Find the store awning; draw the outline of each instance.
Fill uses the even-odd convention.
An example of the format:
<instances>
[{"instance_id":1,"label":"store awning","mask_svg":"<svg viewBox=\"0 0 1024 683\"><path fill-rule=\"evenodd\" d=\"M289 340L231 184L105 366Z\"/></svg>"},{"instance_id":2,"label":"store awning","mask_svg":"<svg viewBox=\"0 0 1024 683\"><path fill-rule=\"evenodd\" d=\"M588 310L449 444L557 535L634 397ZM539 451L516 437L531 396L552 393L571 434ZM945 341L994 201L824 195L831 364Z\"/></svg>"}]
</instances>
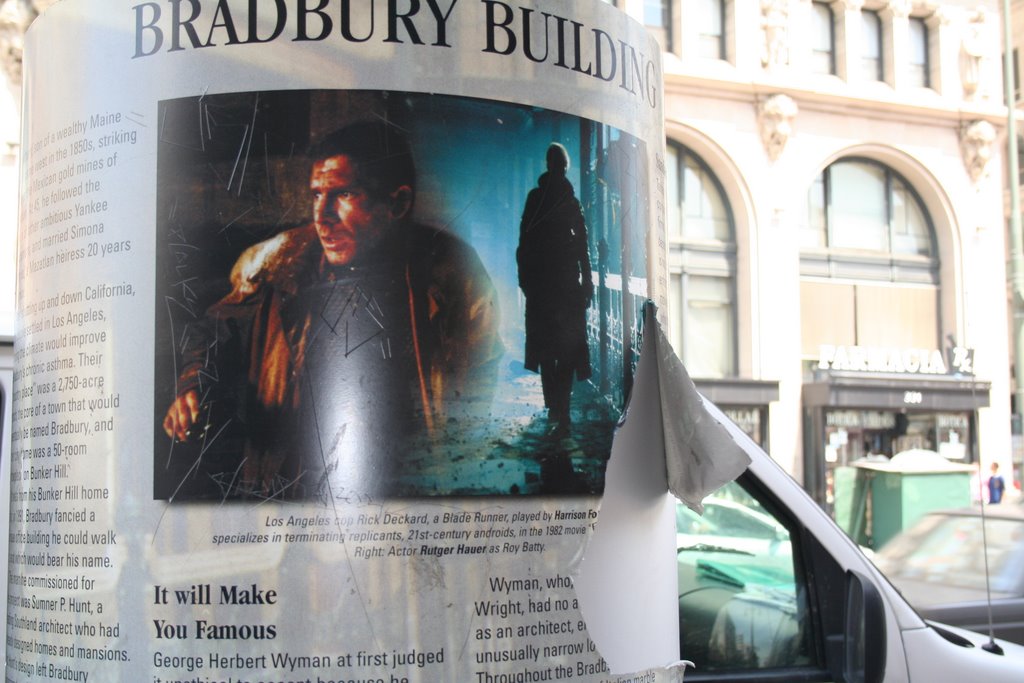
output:
<instances>
[{"instance_id":1,"label":"store awning","mask_svg":"<svg viewBox=\"0 0 1024 683\"><path fill-rule=\"evenodd\" d=\"M779 399L779 382L737 378L726 378L722 379L694 379L698 392L713 403L719 406L759 406L766 405Z\"/></svg>"},{"instance_id":2,"label":"store awning","mask_svg":"<svg viewBox=\"0 0 1024 683\"><path fill-rule=\"evenodd\" d=\"M957 411L967 411L990 406L991 382L976 380L967 376L878 375L868 376L856 373L834 372L817 376L817 381L803 384L803 403L806 408L826 407L877 409Z\"/></svg>"}]
</instances>

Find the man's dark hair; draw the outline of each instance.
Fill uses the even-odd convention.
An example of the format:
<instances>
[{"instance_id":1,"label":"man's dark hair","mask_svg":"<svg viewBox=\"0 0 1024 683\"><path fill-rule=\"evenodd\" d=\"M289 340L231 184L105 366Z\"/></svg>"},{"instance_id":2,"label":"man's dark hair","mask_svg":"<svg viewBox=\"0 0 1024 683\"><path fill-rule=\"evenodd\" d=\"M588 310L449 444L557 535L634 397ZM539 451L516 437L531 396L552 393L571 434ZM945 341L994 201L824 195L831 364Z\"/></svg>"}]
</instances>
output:
<instances>
[{"instance_id":1,"label":"man's dark hair","mask_svg":"<svg viewBox=\"0 0 1024 683\"><path fill-rule=\"evenodd\" d=\"M552 142L547 149L546 158L546 165L549 172L555 172L564 173L568 170L569 164L569 157L567 149L561 144L556 142Z\"/></svg>"},{"instance_id":2,"label":"man's dark hair","mask_svg":"<svg viewBox=\"0 0 1024 683\"><path fill-rule=\"evenodd\" d=\"M382 121L366 121L351 124L331 133L321 140L311 149L310 156L314 161L342 155L347 156L356 163L362 181L370 194L382 198L396 188L406 184L415 191L415 169L409 144L404 135L394 127Z\"/></svg>"}]
</instances>

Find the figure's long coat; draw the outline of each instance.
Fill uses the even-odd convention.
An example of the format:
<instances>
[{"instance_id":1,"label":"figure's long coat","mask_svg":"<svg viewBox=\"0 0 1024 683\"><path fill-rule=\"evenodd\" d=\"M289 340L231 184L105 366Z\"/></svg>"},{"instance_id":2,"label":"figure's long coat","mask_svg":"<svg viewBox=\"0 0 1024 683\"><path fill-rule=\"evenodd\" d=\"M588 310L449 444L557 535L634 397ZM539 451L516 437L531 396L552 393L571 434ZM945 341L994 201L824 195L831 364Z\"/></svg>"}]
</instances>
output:
<instances>
[{"instance_id":1,"label":"figure's long coat","mask_svg":"<svg viewBox=\"0 0 1024 683\"><path fill-rule=\"evenodd\" d=\"M554 360L572 363L577 379L589 379L591 372L586 325L586 312L593 295L593 287L586 226L580 204L574 194L572 185L562 174L547 172L539 178L537 187L528 194L520 225L520 238L517 256L519 283L526 300L525 324L526 336L524 366L535 372L543 362Z\"/></svg>"}]
</instances>

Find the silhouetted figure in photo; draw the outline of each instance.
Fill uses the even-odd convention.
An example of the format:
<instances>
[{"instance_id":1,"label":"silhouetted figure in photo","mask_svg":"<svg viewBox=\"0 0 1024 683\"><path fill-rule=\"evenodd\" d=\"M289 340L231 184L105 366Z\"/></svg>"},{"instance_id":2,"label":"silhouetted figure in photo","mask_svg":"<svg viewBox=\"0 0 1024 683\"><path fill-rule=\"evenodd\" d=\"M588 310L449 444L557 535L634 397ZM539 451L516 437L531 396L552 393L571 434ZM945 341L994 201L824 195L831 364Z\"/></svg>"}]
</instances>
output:
<instances>
[{"instance_id":1,"label":"silhouetted figure in photo","mask_svg":"<svg viewBox=\"0 0 1024 683\"><path fill-rule=\"evenodd\" d=\"M524 366L531 371L540 373L548 416L557 432L567 432L570 422L570 401L574 378L584 380L591 376L586 324L586 312L593 295L587 232L580 204L566 175L570 160L566 148L553 142L547 150L547 172L541 175L536 186L528 195L521 220L517 257L519 285L526 299L525 323L526 335Z\"/></svg>"}]
</instances>

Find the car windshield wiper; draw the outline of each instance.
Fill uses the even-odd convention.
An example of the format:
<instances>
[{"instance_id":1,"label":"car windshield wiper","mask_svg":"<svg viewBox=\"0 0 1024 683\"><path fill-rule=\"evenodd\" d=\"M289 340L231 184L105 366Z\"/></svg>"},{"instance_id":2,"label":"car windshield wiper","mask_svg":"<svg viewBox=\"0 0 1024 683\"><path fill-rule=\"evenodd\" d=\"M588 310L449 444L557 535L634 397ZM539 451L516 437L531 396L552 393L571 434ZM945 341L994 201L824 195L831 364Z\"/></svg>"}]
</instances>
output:
<instances>
[{"instance_id":1,"label":"car windshield wiper","mask_svg":"<svg viewBox=\"0 0 1024 683\"><path fill-rule=\"evenodd\" d=\"M755 553L735 548L701 543L690 546L677 548L677 553L688 552L714 552L738 554L753 557Z\"/></svg>"}]
</instances>

